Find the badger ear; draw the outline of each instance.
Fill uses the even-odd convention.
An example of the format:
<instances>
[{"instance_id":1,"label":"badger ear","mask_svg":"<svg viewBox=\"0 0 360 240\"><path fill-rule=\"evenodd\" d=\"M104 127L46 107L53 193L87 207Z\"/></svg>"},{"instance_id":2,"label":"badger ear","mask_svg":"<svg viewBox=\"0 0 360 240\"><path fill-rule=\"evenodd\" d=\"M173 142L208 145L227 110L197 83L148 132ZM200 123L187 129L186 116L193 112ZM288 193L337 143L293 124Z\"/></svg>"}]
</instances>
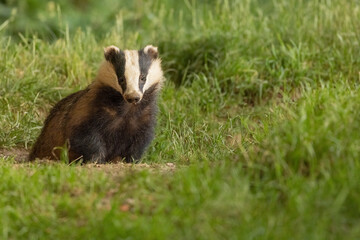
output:
<instances>
[{"instance_id":1,"label":"badger ear","mask_svg":"<svg viewBox=\"0 0 360 240\"><path fill-rule=\"evenodd\" d=\"M112 46L109 46L105 48L104 49L104 56L107 61L113 62L117 55L120 51L120 49L115 46L111 45Z\"/></svg>"},{"instance_id":2,"label":"badger ear","mask_svg":"<svg viewBox=\"0 0 360 240\"><path fill-rule=\"evenodd\" d=\"M148 55L153 59L154 59L158 58L158 48L153 46L154 45L147 45L144 49L144 53Z\"/></svg>"}]
</instances>

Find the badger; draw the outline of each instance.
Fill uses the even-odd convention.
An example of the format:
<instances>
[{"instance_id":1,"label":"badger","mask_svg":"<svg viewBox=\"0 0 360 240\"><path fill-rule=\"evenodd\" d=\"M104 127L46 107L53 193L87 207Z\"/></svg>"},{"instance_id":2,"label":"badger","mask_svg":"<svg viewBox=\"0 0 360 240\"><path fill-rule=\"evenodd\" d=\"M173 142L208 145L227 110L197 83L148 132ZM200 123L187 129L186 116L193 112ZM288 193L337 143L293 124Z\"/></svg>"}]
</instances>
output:
<instances>
[{"instance_id":1,"label":"badger","mask_svg":"<svg viewBox=\"0 0 360 240\"><path fill-rule=\"evenodd\" d=\"M60 158L60 151L58 147L68 143L68 155L70 162L81 158L83 162L107 163L117 159L121 159L130 162L139 160L154 137L154 130L156 122L157 106L157 97L164 79L157 47L149 45L140 50L121 50L115 46L109 46L104 49L104 59L93 82L85 89L74 93L59 101L51 110L44 123L43 128L33 147L28 160L41 159L52 159L56 160Z\"/></svg>"}]
</instances>

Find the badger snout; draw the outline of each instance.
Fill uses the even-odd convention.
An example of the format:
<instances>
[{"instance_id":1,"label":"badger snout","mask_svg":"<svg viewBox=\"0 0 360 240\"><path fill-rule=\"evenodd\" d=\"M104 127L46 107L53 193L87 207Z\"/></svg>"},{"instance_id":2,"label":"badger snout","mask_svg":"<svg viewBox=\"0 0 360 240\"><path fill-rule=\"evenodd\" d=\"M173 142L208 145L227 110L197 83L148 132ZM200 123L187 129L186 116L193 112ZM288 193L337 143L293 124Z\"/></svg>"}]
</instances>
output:
<instances>
[{"instance_id":1,"label":"badger snout","mask_svg":"<svg viewBox=\"0 0 360 240\"><path fill-rule=\"evenodd\" d=\"M134 93L129 93L124 95L125 100L129 103L137 104L138 103L141 101L142 95L136 92L132 92Z\"/></svg>"}]
</instances>

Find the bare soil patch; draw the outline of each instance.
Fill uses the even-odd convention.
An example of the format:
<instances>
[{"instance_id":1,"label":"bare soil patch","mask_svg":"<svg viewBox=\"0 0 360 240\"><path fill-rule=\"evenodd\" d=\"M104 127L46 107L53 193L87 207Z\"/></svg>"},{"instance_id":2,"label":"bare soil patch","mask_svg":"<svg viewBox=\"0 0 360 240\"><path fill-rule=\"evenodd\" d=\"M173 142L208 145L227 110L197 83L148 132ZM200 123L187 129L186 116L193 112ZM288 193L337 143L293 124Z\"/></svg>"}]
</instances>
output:
<instances>
[{"instance_id":1,"label":"bare soil patch","mask_svg":"<svg viewBox=\"0 0 360 240\"><path fill-rule=\"evenodd\" d=\"M5 148L1 148L0 151L0 157L13 157L16 162L25 162L27 159L29 152L30 151L24 148L8 148L10 149Z\"/></svg>"},{"instance_id":2,"label":"bare soil patch","mask_svg":"<svg viewBox=\"0 0 360 240\"><path fill-rule=\"evenodd\" d=\"M115 162L117 163L99 164L94 164L94 163L79 165L79 167L84 168L91 170L98 171L102 171L111 175L116 175L134 170L138 170L147 169L151 171L162 172L170 172L176 170L176 165L173 163L150 163L152 164L144 163L131 163ZM28 162L27 158L30 151L24 148L12 148L8 149L2 148L4 149L0 149L0 157L5 157L14 158L16 163L13 165L17 165L17 167L25 167L29 164L56 164L60 162L51 160L38 160L34 162Z\"/></svg>"}]
</instances>

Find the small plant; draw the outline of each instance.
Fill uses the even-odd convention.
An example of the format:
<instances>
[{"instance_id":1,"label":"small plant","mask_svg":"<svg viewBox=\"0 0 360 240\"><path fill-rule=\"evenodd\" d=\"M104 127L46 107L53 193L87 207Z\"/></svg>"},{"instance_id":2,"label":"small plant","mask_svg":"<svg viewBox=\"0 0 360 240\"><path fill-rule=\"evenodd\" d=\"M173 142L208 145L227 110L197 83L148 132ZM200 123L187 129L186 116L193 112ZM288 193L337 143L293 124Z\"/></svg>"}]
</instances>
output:
<instances>
[{"instance_id":1,"label":"small plant","mask_svg":"<svg viewBox=\"0 0 360 240\"><path fill-rule=\"evenodd\" d=\"M70 144L68 140L64 143L64 145L62 146L54 147L52 153L55 158L57 158L57 156L59 156L60 163L61 162L66 164L70 164L68 153L69 153ZM55 151L59 151L61 152L57 155L55 152Z\"/></svg>"}]
</instances>

